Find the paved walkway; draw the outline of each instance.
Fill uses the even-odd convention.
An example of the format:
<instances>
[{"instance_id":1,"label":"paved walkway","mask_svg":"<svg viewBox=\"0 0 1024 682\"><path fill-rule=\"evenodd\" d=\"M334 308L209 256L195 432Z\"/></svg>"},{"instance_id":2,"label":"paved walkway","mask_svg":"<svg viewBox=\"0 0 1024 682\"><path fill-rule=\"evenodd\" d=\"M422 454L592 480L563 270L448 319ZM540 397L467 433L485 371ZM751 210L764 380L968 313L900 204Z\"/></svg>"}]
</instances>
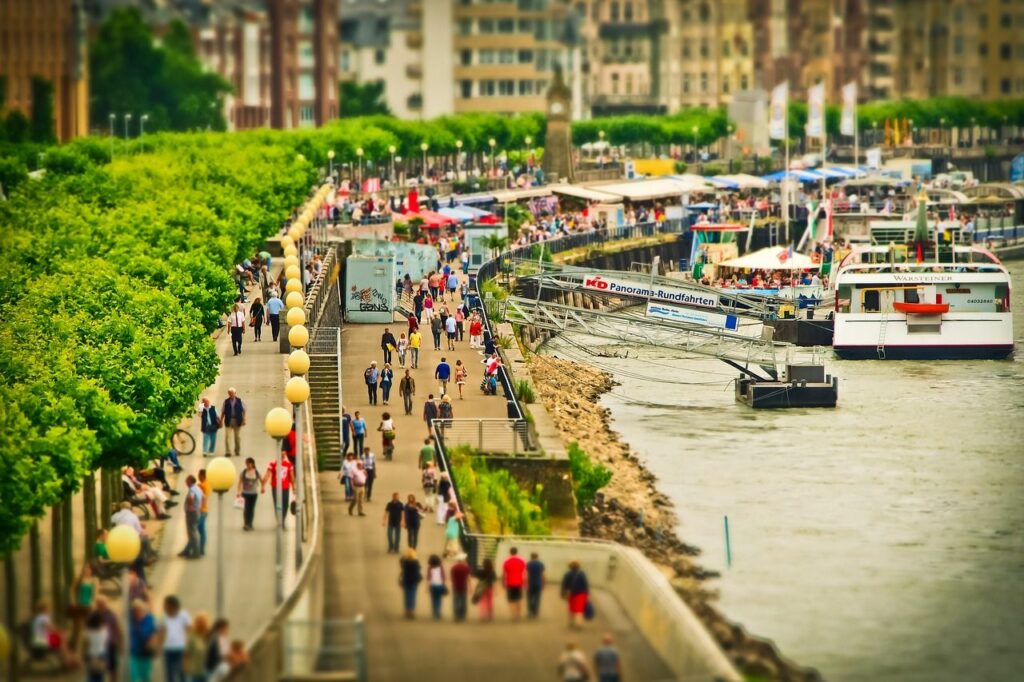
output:
<instances>
[{"instance_id":1,"label":"paved walkway","mask_svg":"<svg viewBox=\"0 0 1024 682\"><path fill-rule=\"evenodd\" d=\"M505 399L501 396L484 396L479 389L482 355L468 347L468 334L455 351L434 351L427 332L418 370L413 370L417 391L413 415L406 417L396 388L402 373L395 356L395 388L389 406L370 407L362 373L373 359L383 366L380 338L385 325L347 325L342 332L343 398L350 413L360 411L368 426L367 443L377 455L378 475L367 517L348 517L336 472L321 473L324 507L328 618L350 618L363 613L366 619L370 680L486 680L490 682L555 679L556 662L568 639L576 640L588 653L596 648L603 632L614 632L624 653L626 679L654 681L671 678L658 656L634 634L632 624L609 595L597 594L594 598L599 618L579 633L569 633L563 604L554 585L545 593L541 616L537 621L510 622L503 595L495 594L496 622L482 625L472 605L469 622L459 624L452 621L450 597L445 599L443 621L432 621L426 587L419 594L416 621L404 620L399 584L398 556L387 553L386 531L382 526L383 508L393 492L423 496L416 458L428 430L421 416L427 393L438 393L433 370L443 355L453 367L459 358L470 368L464 401L453 391L454 418L506 418ZM419 558L424 564L431 553L441 554L444 542L442 527L430 516L425 518L419 541ZM379 456L381 440L375 429L384 411L389 411L396 421L397 436L394 462L384 462ZM395 335L408 330L405 321L387 325ZM565 566L548 566L549 578L560 578Z\"/></svg>"}]
</instances>

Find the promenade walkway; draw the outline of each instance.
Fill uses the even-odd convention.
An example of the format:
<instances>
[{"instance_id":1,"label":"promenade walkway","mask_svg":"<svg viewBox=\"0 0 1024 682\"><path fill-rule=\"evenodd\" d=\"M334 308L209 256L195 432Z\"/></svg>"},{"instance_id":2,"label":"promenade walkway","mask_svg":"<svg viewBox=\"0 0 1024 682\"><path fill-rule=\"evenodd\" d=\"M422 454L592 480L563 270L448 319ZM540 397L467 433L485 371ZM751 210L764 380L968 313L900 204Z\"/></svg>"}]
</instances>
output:
<instances>
[{"instance_id":1,"label":"promenade walkway","mask_svg":"<svg viewBox=\"0 0 1024 682\"><path fill-rule=\"evenodd\" d=\"M433 371L442 356L453 366L460 358L470 371L464 400L459 399L456 387L450 386L455 418L506 418L506 405L503 396L484 396L479 389L482 355L468 347L468 334L455 351L433 351L429 331L425 336L418 369L412 372L417 385L413 416L406 416L397 389L399 377L405 373L395 364L395 387L389 404L370 407L362 373L373 359L383 366L380 338L386 325L397 335L408 330L404 320L390 325L350 324L342 329L343 397L350 413L360 411L368 426L367 443L377 455L377 479L366 517L349 516L335 471L320 474L324 500L327 618L349 618L365 615L370 679L374 680L486 680L490 682L553 679L558 658L568 640L576 641L588 655L598 646L602 633L613 632L623 653L626 679L654 682L672 678L668 670L646 642L634 634L632 624L609 595L598 593L593 595L598 617L578 633L567 629L566 609L554 584L545 591L539 620L511 622L501 586L495 593L495 622L482 624L473 605L467 623L454 623L450 597L445 598L443 621L432 621L426 586L419 591L416 621L405 620L398 583L399 557L387 553L386 531L382 525L383 508L393 493L423 495L416 459L428 430L421 414L428 394L439 392ZM424 518L417 552L424 567L429 554L441 554L444 542L442 529L430 514ZM384 462L380 456L381 438L375 430L384 410L396 419L397 437L394 461ZM559 581L567 566L548 565L548 579Z\"/></svg>"}]
</instances>

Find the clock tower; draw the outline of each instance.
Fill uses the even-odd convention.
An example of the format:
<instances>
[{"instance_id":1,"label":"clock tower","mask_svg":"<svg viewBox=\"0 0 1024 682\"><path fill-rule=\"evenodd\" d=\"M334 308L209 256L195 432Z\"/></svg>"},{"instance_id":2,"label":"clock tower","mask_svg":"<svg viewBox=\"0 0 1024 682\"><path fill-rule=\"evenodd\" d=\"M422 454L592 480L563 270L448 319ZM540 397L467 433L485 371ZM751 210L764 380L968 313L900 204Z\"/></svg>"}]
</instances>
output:
<instances>
[{"instance_id":1,"label":"clock tower","mask_svg":"<svg viewBox=\"0 0 1024 682\"><path fill-rule=\"evenodd\" d=\"M543 169L548 182L557 182L564 179L572 183L574 179L574 169L572 157L570 109L571 103L571 91L565 83L560 65L556 64L554 70L554 80L546 96L547 104L546 111L547 121L543 159Z\"/></svg>"}]
</instances>

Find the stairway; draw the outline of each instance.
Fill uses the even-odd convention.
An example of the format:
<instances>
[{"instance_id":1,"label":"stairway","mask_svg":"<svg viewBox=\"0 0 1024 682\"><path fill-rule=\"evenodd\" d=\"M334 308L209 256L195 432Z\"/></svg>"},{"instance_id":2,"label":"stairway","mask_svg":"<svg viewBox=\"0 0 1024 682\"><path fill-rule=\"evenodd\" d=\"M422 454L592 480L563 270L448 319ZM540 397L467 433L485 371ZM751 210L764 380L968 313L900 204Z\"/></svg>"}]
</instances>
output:
<instances>
[{"instance_id":1,"label":"stairway","mask_svg":"<svg viewBox=\"0 0 1024 682\"><path fill-rule=\"evenodd\" d=\"M879 360L886 360L885 341L888 322L888 311L882 310L880 321L879 336L876 349L877 356Z\"/></svg>"},{"instance_id":2,"label":"stairway","mask_svg":"<svg viewBox=\"0 0 1024 682\"><path fill-rule=\"evenodd\" d=\"M311 363L308 378L311 390L310 403L318 456L326 470L339 470L341 465L341 393L339 381L339 359L337 354L314 354L310 353Z\"/></svg>"}]
</instances>

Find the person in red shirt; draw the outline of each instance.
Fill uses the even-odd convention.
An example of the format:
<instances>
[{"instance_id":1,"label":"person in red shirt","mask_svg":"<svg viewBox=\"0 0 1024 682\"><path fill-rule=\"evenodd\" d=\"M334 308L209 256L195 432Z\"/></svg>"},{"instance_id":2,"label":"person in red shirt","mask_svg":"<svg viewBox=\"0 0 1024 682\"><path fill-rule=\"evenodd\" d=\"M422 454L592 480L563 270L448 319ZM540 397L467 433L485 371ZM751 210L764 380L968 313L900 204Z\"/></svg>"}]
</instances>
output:
<instances>
[{"instance_id":1,"label":"person in red shirt","mask_svg":"<svg viewBox=\"0 0 1024 682\"><path fill-rule=\"evenodd\" d=\"M475 312L471 318L469 325L470 343L470 348L474 349L483 348L482 335L483 324L481 319Z\"/></svg>"},{"instance_id":2,"label":"person in red shirt","mask_svg":"<svg viewBox=\"0 0 1024 682\"><path fill-rule=\"evenodd\" d=\"M467 613L467 601L471 569L467 561L467 556L464 552L456 556L456 563L451 567L449 574L453 599L453 609L455 621L465 621Z\"/></svg>"},{"instance_id":3,"label":"person in red shirt","mask_svg":"<svg viewBox=\"0 0 1024 682\"><path fill-rule=\"evenodd\" d=\"M516 547L510 547L510 555L503 564L503 584L505 588L511 614L514 620L521 620L522 606L523 590L525 582L526 564L524 560L518 556L518 551Z\"/></svg>"},{"instance_id":4,"label":"person in red shirt","mask_svg":"<svg viewBox=\"0 0 1024 682\"><path fill-rule=\"evenodd\" d=\"M275 506L278 511L282 528L285 528L289 504L290 491L294 482L294 471L292 463L287 457L280 463L276 460L272 460L268 465L265 473L261 482L264 489L269 481ZM281 504L278 508L278 487L281 488Z\"/></svg>"}]
</instances>

